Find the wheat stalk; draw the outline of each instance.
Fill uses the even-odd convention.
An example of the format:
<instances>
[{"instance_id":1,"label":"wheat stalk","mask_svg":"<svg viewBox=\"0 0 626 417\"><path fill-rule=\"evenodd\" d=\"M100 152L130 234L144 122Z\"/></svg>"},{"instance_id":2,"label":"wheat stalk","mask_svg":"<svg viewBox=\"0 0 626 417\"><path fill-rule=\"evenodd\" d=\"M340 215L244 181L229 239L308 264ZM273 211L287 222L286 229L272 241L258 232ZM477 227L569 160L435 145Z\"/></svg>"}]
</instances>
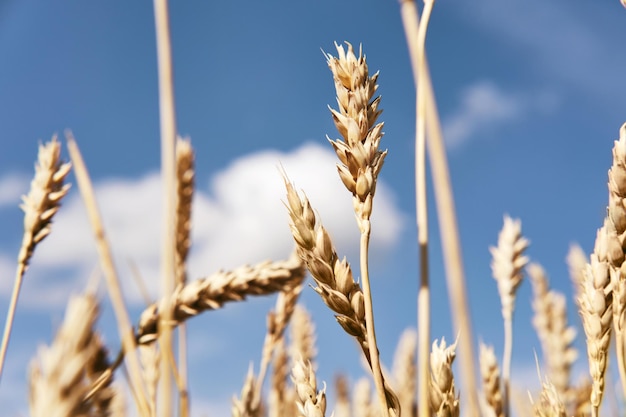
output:
<instances>
[{"instance_id":1,"label":"wheat stalk","mask_svg":"<svg viewBox=\"0 0 626 417\"><path fill-rule=\"evenodd\" d=\"M439 344L437 340L433 342L430 360L431 375L430 392L430 404L437 417L459 417L460 413L459 403L459 399L456 394L455 389L454 378L452 370L452 364L456 355L455 351L457 342L447 347L444 337Z\"/></svg>"},{"instance_id":2,"label":"wheat stalk","mask_svg":"<svg viewBox=\"0 0 626 417\"><path fill-rule=\"evenodd\" d=\"M500 371L496 357L492 346L488 346L480 342L479 347L479 362L483 385L483 393L486 403L490 409L493 417L504 417L504 410L500 376Z\"/></svg>"},{"instance_id":3,"label":"wheat stalk","mask_svg":"<svg viewBox=\"0 0 626 417\"><path fill-rule=\"evenodd\" d=\"M535 313L533 322L542 346L543 356L547 366L547 375L561 398L568 404L571 393L570 376L572 367L579 354L573 345L576 335L576 331L574 327L568 325L565 295L550 290L547 277L542 267L537 264L529 264L526 270L531 280L534 293L533 306Z\"/></svg>"},{"instance_id":4,"label":"wheat stalk","mask_svg":"<svg viewBox=\"0 0 626 417\"><path fill-rule=\"evenodd\" d=\"M67 193L69 189L69 184L65 184L65 179L71 168L70 163L63 163L60 157L61 146L55 135L51 141L39 146L38 159L35 165L35 175L31 183L29 193L21 198L23 202L20 207L24 212L24 230L22 242L18 255L18 261L12 294L4 328L2 343L0 350L0 378L1 378L12 329L13 322L23 278L36 247L51 231L51 223L53 217L59 209L61 200Z\"/></svg>"},{"instance_id":5,"label":"wheat stalk","mask_svg":"<svg viewBox=\"0 0 626 417\"><path fill-rule=\"evenodd\" d=\"M319 391L317 389L316 376L313 368L311 364L298 359L292 369L292 378L297 395L297 404L299 415L305 417L324 417L326 410L326 399L325 388Z\"/></svg>"},{"instance_id":6,"label":"wheat stalk","mask_svg":"<svg viewBox=\"0 0 626 417\"><path fill-rule=\"evenodd\" d=\"M254 266L243 266L230 271L220 271L205 278L192 281L183 286L179 286L172 294L149 306L141 314L135 337L140 344L151 343L157 338L163 318L161 314L161 306L169 304L173 306L170 326L174 326L205 311L221 308L224 303L232 301L241 301L249 296L270 294L280 291L289 286L297 285L302 281L305 271L300 261L295 256L286 261L276 262L265 261Z\"/></svg>"},{"instance_id":7,"label":"wheat stalk","mask_svg":"<svg viewBox=\"0 0 626 417\"><path fill-rule=\"evenodd\" d=\"M508 396L510 381L511 358L513 345L512 320L515 304L516 292L523 279L523 269L528 262L528 258L522 255L530 243L521 235L521 222L505 215L503 227L498 238L498 246L489 248L493 259L491 265L494 278L497 283L502 306L502 313L504 321L505 338L502 375L503 383L503 404L505 417L509 415Z\"/></svg>"}]
</instances>

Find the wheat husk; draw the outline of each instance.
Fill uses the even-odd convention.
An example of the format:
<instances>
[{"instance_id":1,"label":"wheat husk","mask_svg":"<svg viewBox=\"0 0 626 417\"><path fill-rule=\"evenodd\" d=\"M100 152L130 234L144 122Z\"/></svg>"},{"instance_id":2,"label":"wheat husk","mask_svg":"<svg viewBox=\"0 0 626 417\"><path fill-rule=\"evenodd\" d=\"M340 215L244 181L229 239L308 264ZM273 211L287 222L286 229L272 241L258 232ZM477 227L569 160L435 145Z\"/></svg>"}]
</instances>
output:
<instances>
[{"instance_id":1,"label":"wheat husk","mask_svg":"<svg viewBox=\"0 0 626 417\"><path fill-rule=\"evenodd\" d=\"M295 386L295 390L297 394L297 399L296 403L300 417L324 417L326 410L326 399L325 388L318 391L317 386L315 371L310 363L300 360L295 363L292 369L292 380Z\"/></svg>"},{"instance_id":2,"label":"wheat husk","mask_svg":"<svg viewBox=\"0 0 626 417\"><path fill-rule=\"evenodd\" d=\"M447 346L444 337L439 344L437 340L433 342L430 360L431 373L430 396L431 407L437 417L458 417L460 414L459 399L456 393L452 365L456 355L455 351L457 343Z\"/></svg>"}]
</instances>

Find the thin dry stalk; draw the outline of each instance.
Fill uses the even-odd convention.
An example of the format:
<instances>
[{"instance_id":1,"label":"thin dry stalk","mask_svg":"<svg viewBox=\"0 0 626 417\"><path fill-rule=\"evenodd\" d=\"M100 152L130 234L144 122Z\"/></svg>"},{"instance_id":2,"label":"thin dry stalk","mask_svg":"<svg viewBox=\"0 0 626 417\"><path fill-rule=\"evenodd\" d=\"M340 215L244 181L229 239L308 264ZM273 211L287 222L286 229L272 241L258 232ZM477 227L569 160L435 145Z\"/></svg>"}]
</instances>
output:
<instances>
[{"instance_id":1,"label":"thin dry stalk","mask_svg":"<svg viewBox=\"0 0 626 417\"><path fill-rule=\"evenodd\" d=\"M367 343L369 350L370 364L381 406L386 408L382 415L388 416L390 412L399 413L394 404L388 397L381 368L376 340L373 307L369 274L369 244L371 233L371 215L377 180L387 152L379 150L380 141L383 135L382 129L383 123L375 123L382 110L378 109L381 97L373 97L378 87L377 82L378 72L370 77L365 57L360 50L357 58L350 43L346 43L348 47L347 53L340 45L335 44L338 54L337 58L327 54L326 58L334 78L339 111L330 108L336 127L344 139L329 140L342 164L337 166L340 178L348 190L352 193L354 210L361 235L360 246L360 267L364 301Z\"/></svg>"},{"instance_id":2,"label":"thin dry stalk","mask_svg":"<svg viewBox=\"0 0 626 417\"><path fill-rule=\"evenodd\" d=\"M345 375L340 374L335 377L335 388L336 398L334 410L333 417L351 417L349 385L347 378Z\"/></svg>"},{"instance_id":3,"label":"thin dry stalk","mask_svg":"<svg viewBox=\"0 0 626 417\"><path fill-rule=\"evenodd\" d=\"M358 283L354 280L350 266L345 259L339 260L329 235L323 226L318 222L315 214L306 196L298 194L291 183L285 179L285 184L287 191L287 204L291 221L290 226L294 239L297 243L299 255L305 263L317 285L314 289L321 297L325 304L338 315L334 316L347 334L352 335L358 342L372 370L374 360L369 356L374 349L370 349L365 314L365 300L363 292ZM397 398L391 389L386 386L383 378L383 385L385 393L385 402L381 405L388 405L383 414L389 413L388 408L397 413L399 406Z\"/></svg>"},{"instance_id":4,"label":"thin dry stalk","mask_svg":"<svg viewBox=\"0 0 626 417\"><path fill-rule=\"evenodd\" d=\"M146 416L149 411L141 376L141 370L137 356L135 339L128 313L125 306L110 247L104 230L91 181L78 146L70 132L66 132L67 143L77 182L91 225L94 234L101 265L117 321L117 325L125 357L128 361L130 380L140 414Z\"/></svg>"},{"instance_id":5,"label":"thin dry stalk","mask_svg":"<svg viewBox=\"0 0 626 417\"><path fill-rule=\"evenodd\" d=\"M175 182L176 178L176 125L170 28L168 6L168 0L154 0L154 6L157 52L161 145L161 172L163 183L162 201L163 205L163 234L161 260L161 272L162 296L166 299L174 290L176 284L175 271L175 224L176 220L174 203L176 198ZM159 398L160 404L159 411L163 417L168 417L172 415L172 397L173 373L166 358L174 357L172 342L172 330L169 326L173 306L165 304L161 306L163 325L160 333L161 363L160 393ZM182 409L183 416L188 415L188 410Z\"/></svg>"},{"instance_id":6,"label":"thin dry stalk","mask_svg":"<svg viewBox=\"0 0 626 417\"><path fill-rule=\"evenodd\" d=\"M31 364L29 383L30 384L29 401L30 412L33 417L64 416L88 415L93 408L94 402L84 402L83 399L89 388L86 371L98 356L102 346L99 339L95 335L93 327L98 316L98 305L94 295L86 295L78 297L72 297L68 302L65 318L50 347L45 346L40 348L37 357Z\"/></svg>"},{"instance_id":7,"label":"thin dry stalk","mask_svg":"<svg viewBox=\"0 0 626 417\"><path fill-rule=\"evenodd\" d=\"M440 342L433 342L430 360L431 375L430 392L430 404L437 417L456 417L460 416L459 400L455 390L454 377L452 371L452 364L456 355L455 351L457 342L447 347L444 337Z\"/></svg>"},{"instance_id":8,"label":"thin dry stalk","mask_svg":"<svg viewBox=\"0 0 626 417\"><path fill-rule=\"evenodd\" d=\"M416 330L411 328L404 331L401 336L395 353L392 372L395 385L394 385L401 407L403 417L412 417L417 415L416 403L416 376L417 372L416 365L416 353L418 336ZM426 400L428 407L428 396Z\"/></svg>"},{"instance_id":9,"label":"thin dry stalk","mask_svg":"<svg viewBox=\"0 0 626 417\"><path fill-rule=\"evenodd\" d=\"M157 395L159 376L159 371L160 355L158 349L158 344L155 343L150 345L139 345L139 356L142 366L142 375L144 383L146 387L150 413L149 416L152 417L156 416L157 410Z\"/></svg>"},{"instance_id":10,"label":"thin dry stalk","mask_svg":"<svg viewBox=\"0 0 626 417\"><path fill-rule=\"evenodd\" d=\"M543 357L547 367L547 376L565 403L569 405L572 388L570 382L571 368L578 356L578 352L574 346L574 342L576 335L576 329L568 324L567 317L566 300L564 295L550 289L545 271L539 264L528 264L527 272L530 278L534 292L533 307L535 314L533 322L542 346Z\"/></svg>"},{"instance_id":11,"label":"thin dry stalk","mask_svg":"<svg viewBox=\"0 0 626 417\"><path fill-rule=\"evenodd\" d=\"M303 417L324 417L326 410L326 399L325 388L319 391L317 389L316 376L313 368L310 363L298 360L292 370L292 378L297 395L297 404L299 415Z\"/></svg>"},{"instance_id":12,"label":"thin dry stalk","mask_svg":"<svg viewBox=\"0 0 626 417\"><path fill-rule=\"evenodd\" d=\"M175 225L176 246L175 255L175 274L177 285L184 285L187 280L186 262L191 244L191 221L195 171L194 166L194 153L189 139L183 139L178 137L176 143L176 218ZM184 323L178 327L178 368L179 394L180 402L179 406L181 417L189 416L188 381L187 348L187 336L186 327Z\"/></svg>"},{"instance_id":13,"label":"thin dry stalk","mask_svg":"<svg viewBox=\"0 0 626 417\"><path fill-rule=\"evenodd\" d=\"M0 380L1 378L12 329L13 322L23 278L36 247L51 231L51 223L53 217L59 209L61 200L67 193L70 186L64 183L65 179L71 168L70 163L63 163L60 157L61 146L54 135L52 140L44 145L39 145L38 160L35 166L35 176L31 182L29 194L22 197L23 202L20 207L24 212L24 230L22 242L18 255L18 261L12 294L4 328L2 343L0 350Z\"/></svg>"},{"instance_id":14,"label":"thin dry stalk","mask_svg":"<svg viewBox=\"0 0 626 417\"><path fill-rule=\"evenodd\" d=\"M479 349L480 353L479 360L480 369L483 383L483 394L486 403L492 412L492 417L504 417L503 398L501 388L500 371L496 357L492 346L488 346L480 342Z\"/></svg>"},{"instance_id":15,"label":"thin dry stalk","mask_svg":"<svg viewBox=\"0 0 626 417\"><path fill-rule=\"evenodd\" d=\"M426 100L426 114L427 144L436 200L441 239L444 256L450 303L455 330L459 337L460 358L462 371L461 375L469 416L480 417L476 377L473 335L467 297L460 242L448 165L441 126L426 57L420 66L420 51L418 43L419 19L417 8L414 0L400 0L401 14L413 70L415 85L422 84ZM419 81L419 68L423 68L422 76L423 84Z\"/></svg>"},{"instance_id":16,"label":"thin dry stalk","mask_svg":"<svg viewBox=\"0 0 626 417\"><path fill-rule=\"evenodd\" d=\"M190 282L183 287L178 287L173 293L148 307L141 313L136 336L137 342L141 344L152 343L158 338L160 327L164 319L161 314L163 305L173 305L170 326L174 327L180 323L205 311L221 308L224 303L232 301L243 301L247 296L271 294L282 290L289 286L298 285L304 277L305 270L300 260L294 256L286 261L274 262L266 261L254 266L243 266L230 271L220 271L208 277Z\"/></svg>"},{"instance_id":17,"label":"thin dry stalk","mask_svg":"<svg viewBox=\"0 0 626 417\"><path fill-rule=\"evenodd\" d=\"M590 263L586 265L582 287L582 293L578 301L580 308L580 312L586 337L589 368L592 381L592 390L590 400L592 407L592 416L597 417L604 391L605 377L611 333L612 309L612 291L610 279L610 268L607 255L608 245L607 229L604 225L597 234L594 250L590 257ZM605 220L605 226L607 225L608 220Z\"/></svg>"},{"instance_id":18,"label":"thin dry stalk","mask_svg":"<svg viewBox=\"0 0 626 417\"><path fill-rule=\"evenodd\" d=\"M502 313L504 321L504 329L505 333L502 378L503 386L503 404L505 417L509 415L508 396L510 381L511 358L513 345L512 320L515 307L516 292L522 281L524 268L528 262L528 258L523 254L530 243L521 235L521 222L505 215L503 227L498 238L498 246L489 248L493 257L491 265L493 276L497 283L502 306Z\"/></svg>"}]
</instances>

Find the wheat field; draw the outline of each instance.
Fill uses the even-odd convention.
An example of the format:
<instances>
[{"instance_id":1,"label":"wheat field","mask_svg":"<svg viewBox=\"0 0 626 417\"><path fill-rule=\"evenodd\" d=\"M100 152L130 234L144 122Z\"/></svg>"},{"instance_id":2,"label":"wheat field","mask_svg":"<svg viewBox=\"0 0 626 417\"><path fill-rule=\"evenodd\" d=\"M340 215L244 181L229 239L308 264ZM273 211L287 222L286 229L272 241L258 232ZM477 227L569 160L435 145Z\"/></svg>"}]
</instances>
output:
<instances>
[{"instance_id":1,"label":"wheat field","mask_svg":"<svg viewBox=\"0 0 626 417\"><path fill-rule=\"evenodd\" d=\"M20 353L14 342L29 331L22 316L37 299L28 293L39 286L52 293L55 284L29 283L30 275L45 276L45 265L54 265L48 244L81 251L86 244L63 239L70 212L84 215L81 232L88 237L93 260L83 265L80 278L57 289L65 313L54 316L49 336L40 334L25 367L27 413L32 416L188 416L195 415L339 417L460 416L619 416L625 412L626 384L625 338L626 298L626 123L609 128L612 136L593 142L604 164L599 173L588 173L586 167L572 167L572 173L551 172L564 184L577 175L604 175L595 188L596 223L580 232L580 244L567 235L561 259L546 259L546 247L553 242L533 219L529 232L515 205L502 211L492 223L498 225L489 236L474 240L462 233L474 215L456 202L457 168L463 123L447 123L439 116L437 94L443 74L429 65L426 44L437 32L437 3L403 0L393 5L403 40L405 70L413 82L404 86L412 109L403 112L412 129L399 158L386 127L398 118L386 110L385 75L365 40L339 41L324 46L319 59L326 73L326 138L291 153L267 152L260 158L241 158L239 165L267 166L257 176L213 183L211 193L224 195L241 185L240 203L259 217L242 215L230 224L211 200L199 176L211 150L201 139L180 136L181 109L175 106L176 18L166 0L154 0L154 31L156 38L155 90L158 94L160 149L159 172L144 177L137 188L125 189L113 181L108 188L89 174L103 169L86 150L89 139L69 129L39 144L31 184L22 191L20 234L9 268L1 257L7 312L0 355L0 392L8 389ZM545 207L540 196L492 171L502 188L514 189L546 216L567 216L569 200L560 207ZM392 241L402 234L409 235L410 274L384 263L394 249ZM212 389L233 393L226 409L196 407ZM111 224L118 229L142 225L148 233L121 243L109 234ZM403 157L413 164L392 186L384 175ZM239 229L265 232L247 236L266 251L250 252L238 238ZM412 198L410 215L394 206L393 187ZM235 326L215 333L214 320L228 323L230 310L249 326ZM222 220L224 241L197 240L198 230L218 230ZM148 213L133 211L132 198L143 198L156 195ZM212 348L247 344L255 356L234 358L235 348L222 347L213 359ZM260 205L265 181L276 182L269 195L277 205ZM114 205L122 208L111 221L106 196L120 195ZM249 253L271 253L270 260L248 259L232 264ZM152 248L137 266L132 253L144 246ZM556 264L567 274L556 281L548 277ZM203 358L222 364L221 370L201 367ZM476 277L475 260L480 259L487 276ZM225 199L224 212L238 210L234 200ZM111 161L105 166L112 174L121 162ZM344 371L350 361L360 374ZM302 161L325 161L315 168ZM210 330L198 339L200 325ZM531 101L520 94L518 106ZM491 98L477 95L482 105Z\"/></svg>"}]
</instances>

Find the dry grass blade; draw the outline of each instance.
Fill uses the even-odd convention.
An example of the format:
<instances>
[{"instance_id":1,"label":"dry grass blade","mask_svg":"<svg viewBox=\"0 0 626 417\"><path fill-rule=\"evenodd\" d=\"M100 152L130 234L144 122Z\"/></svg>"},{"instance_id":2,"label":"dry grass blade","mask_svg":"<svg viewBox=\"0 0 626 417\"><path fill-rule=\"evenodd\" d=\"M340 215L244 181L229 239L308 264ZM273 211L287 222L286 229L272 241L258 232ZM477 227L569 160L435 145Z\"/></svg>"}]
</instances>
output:
<instances>
[{"instance_id":1,"label":"dry grass blade","mask_svg":"<svg viewBox=\"0 0 626 417\"><path fill-rule=\"evenodd\" d=\"M527 268L527 272L530 278L534 292L533 307L535 314L533 322L542 346L543 357L547 367L547 375L560 397L568 404L571 393L570 376L572 366L579 355L573 344L576 336L576 331L574 327L568 325L567 317L566 300L564 295L550 290L545 272L539 264L530 264Z\"/></svg>"},{"instance_id":2,"label":"dry grass blade","mask_svg":"<svg viewBox=\"0 0 626 417\"><path fill-rule=\"evenodd\" d=\"M417 411L416 406L416 377L417 371L416 366L417 334L415 329L410 328L405 330L402 334L395 353L392 372L395 385L394 386L396 392L400 403L403 417L409 417L416 416Z\"/></svg>"},{"instance_id":3,"label":"dry grass blade","mask_svg":"<svg viewBox=\"0 0 626 417\"><path fill-rule=\"evenodd\" d=\"M50 347L41 347L35 360L31 363L29 403L30 413L34 417L90 415L94 402L83 402L84 397L88 390L90 385L87 379L89 369L93 367L94 361L98 360L102 347L100 340L93 331L93 327L98 316L98 305L94 295L86 295L78 297L72 297L68 303L64 320L56 335ZM106 404L97 402L101 406Z\"/></svg>"},{"instance_id":4,"label":"dry grass blade","mask_svg":"<svg viewBox=\"0 0 626 417\"><path fill-rule=\"evenodd\" d=\"M317 389L315 371L310 363L298 360L292 369L292 378L297 395L297 404L299 415L303 417L324 417L326 410L326 399L325 388L319 391Z\"/></svg>"},{"instance_id":5,"label":"dry grass blade","mask_svg":"<svg viewBox=\"0 0 626 417\"><path fill-rule=\"evenodd\" d=\"M489 248L493 257L491 265L493 276L497 283L502 306L502 313L504 321L505 338L502 375L503 383L503 405L505 415L509 416L508 396L510 381L511 358L513 345L512 319L515 306L516 292L523 278L523 270L528 262L528 258L522 255L530 243L521 235L521 222L505 215L503 227L498 238L498 246Z\"/></svg>"},{"instance_id":6,"label":"dry grass blade","mask_svg":"<svg viewBox=\"0 0 626 417\"><path fill-rule=\"evenodd\" d=\"M18 255L18 260L13 290L4 329L2 343L0 350L0 379L1 377L12 329L13 321L23 278L36 246L51 232L51 223L53 217L59 209L61 200L67 193L69 189L69 184L65 184L65 179L71 168L70 163L63 163L60 157L61 146L55 135L50 142L39 146L38 159L35 165L35 176L31 182L29 194L22 197L23 202L20 206L24 212L24 230L22 243Z\"/></svg>"},{"instance_id":7,"label":"dry grass blade","mask_svg":"<svg viewBox=\"0 0 626 417\"><path fill-rule=\"evenodd\" d=\"M151 343L158 337L159 323L163 320L160 307L170 302L173 307L171 325L176 325L205 311L221 308L224 303L232 301L241 301L249 296L270 294L280 291L289 286L298 285L304 277L305 270L299 259L295 256L286 261L274 262L267 261L254 266L245 266L229 271L220 271L208 277L190 282L184 286L180 286L170 295L146 308L141 315L137 329L136 339L140 344Z\"/></svg>"},{"instance_id":8,"label":"dry grass blade","mask_svg":"<svg viewBox=\"0 0 626 417\"><path fill-rule=\"evenodd\" d=\"M486 346L481 342L479 346L480 348L479 364L483 383L483 394L485 398L485 401L489 408L493 417L503 417L504 415L503 401L501 388L500 371L496 357L492 346Z\"/></svg>"},{"instance_id":9,"label":"dry grass blade","mask_svg":"<svg viewBox=\"0 0 626 417\"><path fill-rule=\"evenodd\" d=\"M430 404L437 417L456 417L460 416L459 399L456 394L454 381L454 377L452 371L452 364L456 355L455 351L457 342L447 347L444 337L440 343L433 342L430 360L431 373L430 396Z\"/></svg>"}]
</instances>

